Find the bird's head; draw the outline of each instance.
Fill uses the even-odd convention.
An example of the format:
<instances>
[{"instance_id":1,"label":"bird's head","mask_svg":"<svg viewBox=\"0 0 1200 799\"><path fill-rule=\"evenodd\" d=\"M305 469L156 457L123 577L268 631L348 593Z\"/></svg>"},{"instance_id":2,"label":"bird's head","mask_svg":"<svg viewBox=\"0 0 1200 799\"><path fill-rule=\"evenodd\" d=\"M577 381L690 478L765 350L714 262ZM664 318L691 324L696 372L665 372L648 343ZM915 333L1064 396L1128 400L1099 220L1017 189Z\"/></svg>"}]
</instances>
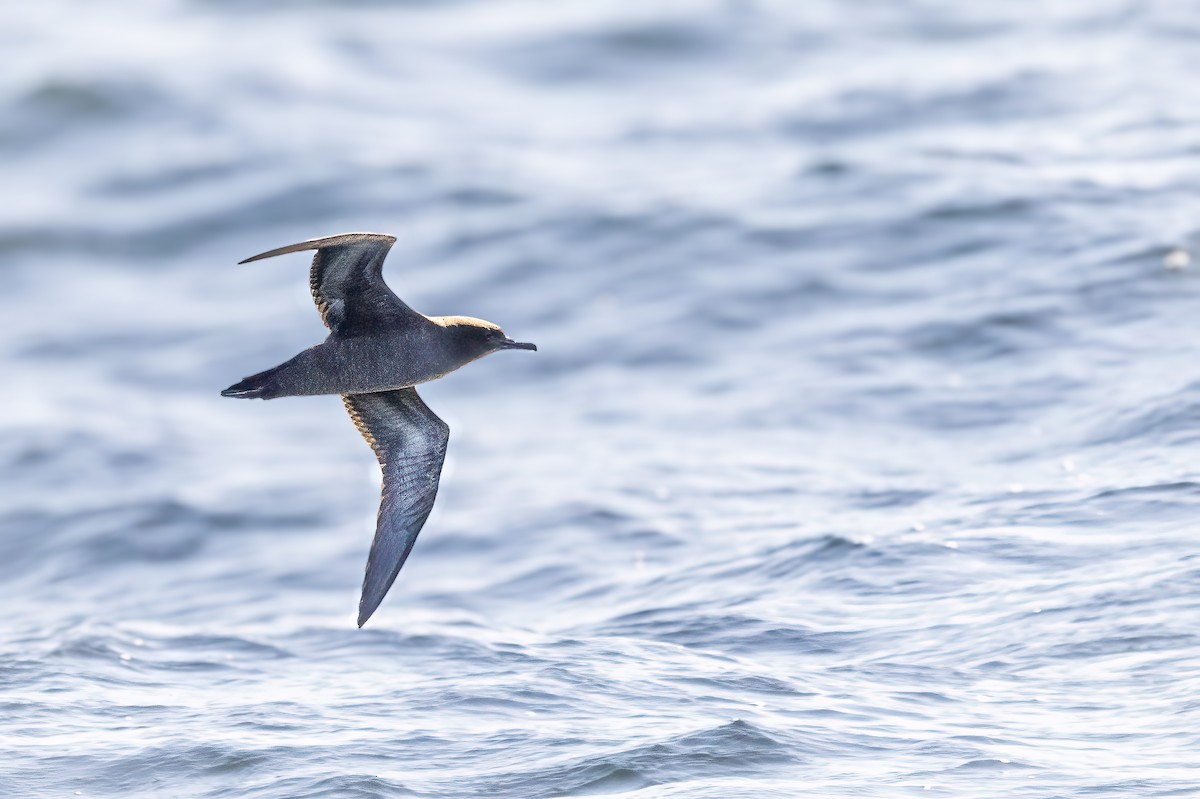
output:
<instances>
[{"instance_id":1,"label":"bird's head","mask_svg":"<svg viewBox=\"0 0 1200 799\"><path fill-rule=\"evenodd\" d=\"M437 321L450 332L454 348L470 361L500 350L509 349L538 350L534 343L518 342L506 336L499 326L486 321L469 317L441 317Z\"/></svg>"}]
</instances>

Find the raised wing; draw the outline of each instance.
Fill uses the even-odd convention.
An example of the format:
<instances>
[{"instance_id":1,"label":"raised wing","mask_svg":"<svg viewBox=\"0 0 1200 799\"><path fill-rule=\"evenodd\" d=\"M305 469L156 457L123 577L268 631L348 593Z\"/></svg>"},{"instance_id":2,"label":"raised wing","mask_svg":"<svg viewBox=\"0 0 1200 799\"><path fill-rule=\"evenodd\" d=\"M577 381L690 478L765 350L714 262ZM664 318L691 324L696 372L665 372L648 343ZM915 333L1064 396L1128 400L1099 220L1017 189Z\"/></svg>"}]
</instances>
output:
<instances>
[{"instance_id":1,"label":"raised wing","mask_svg":"<svg viewBox=\"0 0 1200 799\"><path fill-rule=\"evenodd\" d=\"M396 239L391 235L368 233L351 233L315 239L275 249L243 260L243 264L279 255L308 250L316 250L311 267L310 286L314 300L326 326L337 335L348 336L376 333L381 329L394 329L403 325L426 322L426 318L411 309L396 296L382 279L382 266L387 254Z\"/></svg>"},{"instance_id":2,"label":"raised wing","mask_svg":"<svg viewBox=\"0 0 1200 799\"><path fill-rule=\"evenodd\" d=\"M427 407L412 387L390 391L342 396L352 419L379 459L383 473L383 488L376 533L368 559L359 609L358 626L362 626L377 608L395 580L434 504L449 436L449 427Z\"/></svg>"}]
</instances>

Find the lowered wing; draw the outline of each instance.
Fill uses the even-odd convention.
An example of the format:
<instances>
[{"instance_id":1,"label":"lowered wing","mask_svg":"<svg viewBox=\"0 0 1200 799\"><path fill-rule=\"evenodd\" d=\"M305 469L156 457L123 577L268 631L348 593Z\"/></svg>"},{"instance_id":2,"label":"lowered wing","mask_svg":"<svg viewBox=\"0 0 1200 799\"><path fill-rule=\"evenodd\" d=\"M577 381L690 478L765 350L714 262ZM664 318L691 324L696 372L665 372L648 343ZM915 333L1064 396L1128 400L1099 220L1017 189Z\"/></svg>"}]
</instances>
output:
<instances>
[{"instance_id":1,"label":"lowered wing","mask_svg":"<svg viewBox=\"0 0 1200 799\"><path fill-rule=\"evenodd\" d=\"M377 520L377 529L368 558L359 609L358 626L362 626L379 606L407 558L434 504L449 436L449 427L427 407L412 387L397 390L344 396L343 400L352 419L377 456L383 471L382 497Z\"/></svg>"}]
</instances>

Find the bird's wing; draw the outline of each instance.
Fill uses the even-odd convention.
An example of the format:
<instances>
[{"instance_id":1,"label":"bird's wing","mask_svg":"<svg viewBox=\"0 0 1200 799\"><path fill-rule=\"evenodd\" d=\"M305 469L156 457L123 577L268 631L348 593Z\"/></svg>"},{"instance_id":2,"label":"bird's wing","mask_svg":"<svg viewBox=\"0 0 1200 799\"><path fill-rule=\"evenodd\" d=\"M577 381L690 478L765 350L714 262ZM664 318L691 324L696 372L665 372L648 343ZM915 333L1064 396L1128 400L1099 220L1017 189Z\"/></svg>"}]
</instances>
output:
<instances>
[{"instance_id":1,"label":"bird's wing","mask_svg":"<svg viewBox=\"0 0 1200 799\"><path fill-rule=\"evenodd\" d=\"M424 404L413 387L383 392L345 395L343 400L352 419L379 459L383 473L383 488L376 533L368 559L359 609L358 624L360 628L378 607L397 576L434 504L449 436L449 427Z\"/></svg>"},{"instance_id":2,"label":"bird's wing","mask_svg":"<svg viewBox=\"0 0 1200 799\"><path fill-rule=\"evenodd\" d=\"M389 328L426 322L426 318L410 308L393 293L383 280L382 267L387 254L396 239L391 235L368 233L351 233L315 239L271 250L243 260L243 264L284 254L315 249L311 270L310 286L314 300L324 322L332 332L345 336L375 332L383 325Z\"/></svg>"}]
</instances>

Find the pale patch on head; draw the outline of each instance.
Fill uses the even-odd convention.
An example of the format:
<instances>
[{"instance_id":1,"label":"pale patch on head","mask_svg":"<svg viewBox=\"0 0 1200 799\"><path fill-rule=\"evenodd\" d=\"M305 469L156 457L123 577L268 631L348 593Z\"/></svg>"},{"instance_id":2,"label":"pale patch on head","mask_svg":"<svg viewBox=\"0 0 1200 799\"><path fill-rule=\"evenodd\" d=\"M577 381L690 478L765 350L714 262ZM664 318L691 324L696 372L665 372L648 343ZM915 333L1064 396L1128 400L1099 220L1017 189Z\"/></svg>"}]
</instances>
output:
<instances>
[{"instance_id":1,"label":"pale patch on head","mask_svg":"<svg viewBox=\"0 0 1200 799\"><path fill-rule=\"evenodd\" d=\"M445 316L433 318L437 323L445 327L460 326L476 327L500 331L499 325L483 320L475 318L462 316Z\"/></svg>"}]
</instances>

